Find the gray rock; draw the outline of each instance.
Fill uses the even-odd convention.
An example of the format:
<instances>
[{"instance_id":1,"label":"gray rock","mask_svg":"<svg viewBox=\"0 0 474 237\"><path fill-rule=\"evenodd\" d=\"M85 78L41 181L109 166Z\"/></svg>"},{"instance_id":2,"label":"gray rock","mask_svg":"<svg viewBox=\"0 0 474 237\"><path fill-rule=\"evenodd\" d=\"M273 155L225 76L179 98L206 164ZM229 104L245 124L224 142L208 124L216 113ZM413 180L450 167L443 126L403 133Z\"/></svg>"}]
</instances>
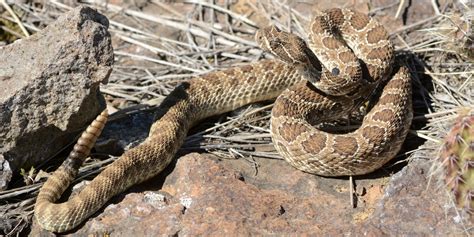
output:
<instances>
[{"instance_id":1,"label":"gray rock","mask_svg":"<svg viewBox=\"0 0 474 237\"><path fill-rule=\"evenodd\" d=\"M0 49L0 152L15 173L21 168L27 168L51 157L67 144L71 143L75 135L83 129L99 112L105 108L105 100L98 90L101 82L106 83L112 69L113 59L113 52L110 35L108 31L108 19L89 7L77 7L41 31L28 38L16 42Z\"/></svg>"},{"instance_id":2,"label":"gray rock","mask_svg":"<svg viewBox=\"0 0 474 237\"><path fill-rule=\"evenodd\" d=\"M3 156L3 155L0 154L0 191L4 190L7 188L9 180L11 179L12 175L12 171L8 161L5 160Z\"/></svg>"},{"instance_id":3,"label":"gray rock","mask_svg":"<svg viewBox=\"0 0 474 237\"><path fill-rule=\"evenodd\" d=\"M452 204L444 186L438 184L441 177L437 174L434 175L429 171L433 163L423 159L414 158L410 163L399 172L395 174L391 177L383 196L380 202L378 202L373 213L362 226L356 232L363 233L369 236L380 236L381 233L391 236L418 236L422 235L431 236L455 236L464 232L464 229L471 229L473 223L465 223L466 227L454 221L458 213Z\"/></svg>"},{"instance_id":4,"label":"gray rock","mask_svg":"<svg viewBox=\"0 0 474 237\"><path fill-rule=\"evenodd\" d=\"M151 126L154 121L154 110L145 106L137 106L143 109L137 109L132 107L118 111L109 117L109 121L95 144L95 148L96 152L106 154L117 155L117 156L121 155L124 151L136 146L147 138ZM129 112L134 110L140 112Z\"/></svg>"}]
</instances>

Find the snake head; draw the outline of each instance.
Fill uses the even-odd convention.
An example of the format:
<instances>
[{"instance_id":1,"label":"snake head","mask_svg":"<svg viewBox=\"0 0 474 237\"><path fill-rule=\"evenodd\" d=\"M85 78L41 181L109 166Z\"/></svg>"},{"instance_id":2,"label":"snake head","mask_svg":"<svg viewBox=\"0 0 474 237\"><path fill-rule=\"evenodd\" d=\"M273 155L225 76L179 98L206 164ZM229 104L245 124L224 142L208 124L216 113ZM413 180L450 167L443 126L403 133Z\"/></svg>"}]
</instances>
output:
<instances>
[{"instance_id":1,"label":"snake head","mask_svg":"<svg viewBox=\"0 0 474 237\"><path fill-rule=\"evenodd\" d=\"M307 46L304 40L298 36L294 34L287 32L282 31L275 26L271 26L258 30L255 35L255 40L261 49L267 52L271 53L284 62L291 64L306 64L309 62L309 58L306 52Z\"/></svg>"},{"instance_id":2,"label":"snake head","mask_svg":"<svg viewBox=\"0 0 474 237\"><path fill-rule=\"evenodd\" d=\"M255 36L255 40L259 47L266 51L268 50L267 41L269 39L273 39L277 37L279 32L282 32L275 26L273 25L268 27L262 28L256 31Z\"/></svg>"}]
</instances>

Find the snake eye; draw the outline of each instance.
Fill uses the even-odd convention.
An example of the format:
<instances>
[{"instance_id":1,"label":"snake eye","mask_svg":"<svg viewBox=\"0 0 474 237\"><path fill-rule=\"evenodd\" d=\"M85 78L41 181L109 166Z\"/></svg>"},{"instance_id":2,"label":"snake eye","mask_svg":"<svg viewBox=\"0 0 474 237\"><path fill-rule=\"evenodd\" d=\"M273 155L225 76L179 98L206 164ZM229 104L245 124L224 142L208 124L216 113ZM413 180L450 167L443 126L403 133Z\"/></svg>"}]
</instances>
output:
<instances>
[{"instance_id":1,"label":"snake eye","mask_svg":"<svg viewBox=\"0 0 474 237\"><path fill-rule=\"evenodd\" d=\"M340 72L341 71L337 68L333 68L331 72L332 75L334 76L338 76Z\"/></svg>"},{"instance_id":2,"label":"snake eye","mask_svg":"<svg viewBox=\"0 0 474 237\"><path fill-rule=\"evenodd\" d=\"M258 31L256 31L255 36L255 38L257 41L261 39L262 37L260 32Z\"/></svg>"}]
</instances>

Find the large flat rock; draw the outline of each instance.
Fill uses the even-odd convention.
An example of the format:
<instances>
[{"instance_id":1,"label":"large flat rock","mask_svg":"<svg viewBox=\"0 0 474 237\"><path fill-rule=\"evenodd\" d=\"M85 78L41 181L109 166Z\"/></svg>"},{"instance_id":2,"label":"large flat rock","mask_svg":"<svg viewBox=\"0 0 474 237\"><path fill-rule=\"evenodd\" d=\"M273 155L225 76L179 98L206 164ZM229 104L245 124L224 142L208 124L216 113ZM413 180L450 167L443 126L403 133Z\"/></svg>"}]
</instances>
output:
<instances>
[{"instance_id":1,"label":"large flat rock","mask_svg":"<svg viewBox=\"0 0 474 237\"><path fill-rule=\"evenodd\" d=\"M298 171L282 160L259 160L260 166L258 174L243 160L221 160L211 155L203 155L192 153L179 158L174 167L169 167L165 173L114 198L101 210L77 229L72 231L73 235L107 234L115 236L220 236L228 235L245 236L259 236L278 235L291 236L309 234L320 236L425 236L463 234L463 228L453 208L448 206L449 200L446 192L436 184L436 177L429 181L430 163L420 159L411 162L392 177L384 176L358 177L356 181L356 208L351 208L349 198L349 182L345 179L324 178ZM35 223L31 235L48 234Z\"/></svg>"}]
</instances>

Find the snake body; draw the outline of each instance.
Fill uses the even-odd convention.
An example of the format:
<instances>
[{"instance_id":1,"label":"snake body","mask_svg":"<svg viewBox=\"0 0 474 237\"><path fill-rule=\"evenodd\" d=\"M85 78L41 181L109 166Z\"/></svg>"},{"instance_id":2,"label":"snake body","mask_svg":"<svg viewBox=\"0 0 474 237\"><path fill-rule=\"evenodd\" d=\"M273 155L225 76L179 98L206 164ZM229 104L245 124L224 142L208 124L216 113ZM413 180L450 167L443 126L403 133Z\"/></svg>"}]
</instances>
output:
<instances>
[{"instance_id":1,"label":"snake body","mask_svg":"<svg viewBox=\"0 0 474 237\"><path fill-rule=\"evenodd\" d=\"M55 203L70 184L99 132L105 116L99 116L94 126L86 131L62 166L50 177L40 190L35 207L36 219L44 229L56 232L64 232L77 226L103 206L110 198L134 185L157 175L169 164L184 141L189 129L204 118L230 111L249 103L277 98L272 112L271 127L273 142L277 150L291 165L306 172L328 176L356 175L368 173L382 166L398 152L407 133L412 116L411 105L411 83L408 68L394 65L393 47L384 28L374 20L360 13L347 9L330 9L315 17L311 25L309 46L298 36L280 31L273 27L258 30L256 40L262 48L276 55L280 60L263 60L252 64L209 73L183 83L168 95L158 109L159 113L145 141L136 147L127 151L95 178L79 193L65 203ZM382 93L357 130L346 134L332 134L316 129L311 125L347 114L370 97L376 88L380 88Z\"/></svg>"}]
</instances>

